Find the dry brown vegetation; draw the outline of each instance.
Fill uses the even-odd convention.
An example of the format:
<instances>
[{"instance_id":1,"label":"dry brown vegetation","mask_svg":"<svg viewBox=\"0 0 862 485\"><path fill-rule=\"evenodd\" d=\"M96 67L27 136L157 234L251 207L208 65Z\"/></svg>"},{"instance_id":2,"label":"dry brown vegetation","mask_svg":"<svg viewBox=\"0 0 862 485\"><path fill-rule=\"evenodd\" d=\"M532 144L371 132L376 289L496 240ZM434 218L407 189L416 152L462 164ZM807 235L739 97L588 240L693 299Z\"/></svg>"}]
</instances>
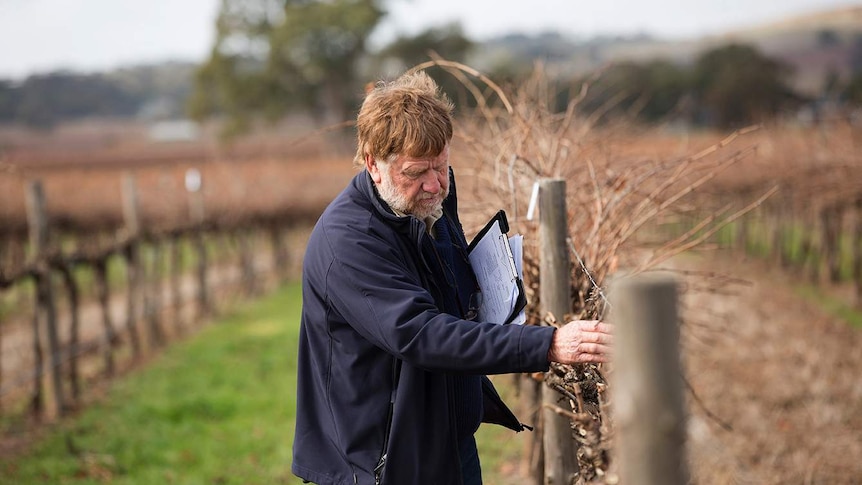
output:
<instances>
[{"instance_id":1,"label":"dry brown vegetation","mask_svg":"<svg viewBox=\"0 0 862 485\"><path fill-rule=\"evenodd\" d=\"M777 212L789 219L797 216L789 207L820 215L825 207L852 208L862 197L862 158L859 154L860 127L844 123L815 127L773 126L728 133L680 133L627 126L594 126L592 120L576 117L574 103L566 113L550 113L551 86L540 75L513 91L503 91L486 79L467 78L470 68L441 62L482 98L477 115L462 126L462 149L471 161L467 186L472 202L463 204L468 222L487 219L491 207L504 207L533 246L527 248L525 265L530 289L530 321L537 325L548 318L539 311L535 223L524 219L533 182L546 176L566 179L572 274L572 317L605 318L608 313L607 278L660 269L675 271L690 290L686 298L703 298L723 308L752 305L752 300L734 300L726 293L734 284L732 268L680 271L675 257L685 251L712 247L716 233L726 226ZM686 324L685 359L691 370L689 389L693 416L690 432L694 438L708 429L727 438L724 459L710 460L700 441L692 448L692 474L701 483L788 483L852 483L862 476L851 458L860 445L860 424L853 411L861 405L859 386L849 374L825 384L814 376L842 372L846 366L821 358L805 358L799 375L763 353L779 359L805 351L805 337L781 339L785 332L804 331L804 326L784 325L780 315L766 321L738 320L695 308L686 320L709 322L705 325ZM561 390L561 402L570 404L574 440L578 441L579 482L614 481L613 425L609 420L604 369L593 365L555 366L543 377L546 384ZM821 389L836 393L828 420L816 419L816 413L779 413L830 428L817 439L775 430L768 416L760 423L746 415L737 420L737 408L769 413L777 406L773 397L757 394L758 387L791 396L784 408L801 406L806 390ZM834 320L823 327L857 343L860 332ZM843 211L842 227L858 235L862 213ZM829 252L828 238L813 231L812 251ZM830 449L830 466L820 466L798 443L816 455ZM757 356L770 364L744 372L747 356ZM725 388L721 395L701 400L697 388ZM843 345L828 335L810 342L811 347ZM703 347L718 331L724 335L723 345ZM856 255L862 253L859 237L850 241ZM726 424L711 408L739 427L723 429ZM858 350L847 347L848 358L858 361ZM702 372L713 361L724 367ZM791 375L804 376L802 381L788 381ZM829 444L840 435L840 447ZM842 428L849 425L855 432L848 434Z\"/></svg>"},{"instance_id":2,"label":"dry brown vegetation","mask_svg":"<svg viewBox=\"0 0 862 485\"><path fill-rule=\"evenodd\" d=\"M139 204L144 226L157 230L189 224L189 197L184 187L184 175L189 168L196 168L201 172L205 205L208 219L228 222L233 220L280 216L304 219L313 218L352 174L348 156L319 142L315 144L304 143L299 134L284 134L285 140L278 144L270 142L266 145L251 140L230 149L213 146L146 146L130 147L118 152L113 150L58 155L48 151L6 156L0 174L0 223L5 233L26 231L26 181L38 179L43 181L48 203L48 215L56 227L87 231L118 228L123 225L122 206L122 177L129 172L137 178Z\"/></svg>"},{"instance_id":3,"label":"dry brown vegetation","mask_svg":"<svg viewBox=\"0 0 862 485\"><path fill-rule=\"evenodd\" d=\"M553 95L546 80L539 74L510 96L491 85L495 103L481 101L476 123L465 126L464 142L474 161L474 201L481 207L503 206L532 243L525 251L525 265L530 292L529 323L560 322L573 318L608 319L607 278L621 269L631 274L650 269L678 253L701 244L714 228L743 214L769 194L743 204L731 213L707 215L694 228L653 248L640 248L636 237L665 218L692 211L691 195L703 189L721 173L752 153L752 147L729 148L744 132L735 133L696 152L668 158L666 152L645 158L641 152L617 153L615 139L621 135L614 127L595 128L591 120L576 116L577 100L573 101L565 113L552 113L548 107ZM595 481L612 475L613 426L608 417L605 376L601 366L590 364L571 366L555 364L544 377L545 384L561 392L561 406L570 405L574 440L578 441L578 481ZM533 184L541 178L562 178L567 183L568 231L572 265L569 315L545 315L538 294L539 259L536 226L523 218ZM474 86L458 72L454 73L470 86ZM540 404L557 408L555 403Z\"/></svg>"}]
</instances>

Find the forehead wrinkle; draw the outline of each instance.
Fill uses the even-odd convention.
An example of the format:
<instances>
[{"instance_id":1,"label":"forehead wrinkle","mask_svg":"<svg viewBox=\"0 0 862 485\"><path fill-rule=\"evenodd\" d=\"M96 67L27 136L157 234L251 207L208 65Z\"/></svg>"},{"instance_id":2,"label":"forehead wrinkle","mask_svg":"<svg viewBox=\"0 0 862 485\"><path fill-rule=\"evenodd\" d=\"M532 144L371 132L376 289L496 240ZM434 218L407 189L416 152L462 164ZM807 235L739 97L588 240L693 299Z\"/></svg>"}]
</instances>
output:
<instances>
[{"instance_id":1,"label":"forehead wrinkle","mask_svg":"<svg viewBox=\"0 0 862 485\"><path fill-rule=\"evenodd\" d=\"M425 169L434 168L445 166L448 164L448 155L445 150L444 151L434 156L425 156L415 157L408 155L401 161L401 167L403 171L408 168L415 168L418 166L424 166Z\"/></svg>"}]
</instances>

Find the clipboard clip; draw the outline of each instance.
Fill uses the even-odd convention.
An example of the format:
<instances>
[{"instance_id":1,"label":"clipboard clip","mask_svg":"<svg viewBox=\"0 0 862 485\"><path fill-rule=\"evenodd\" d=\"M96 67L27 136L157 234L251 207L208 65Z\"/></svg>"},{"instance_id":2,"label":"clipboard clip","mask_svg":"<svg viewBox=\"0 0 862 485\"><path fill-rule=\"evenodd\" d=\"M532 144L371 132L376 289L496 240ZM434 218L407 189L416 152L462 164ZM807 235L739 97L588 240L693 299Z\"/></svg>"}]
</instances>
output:
<instances>
[{"instance_id":1,"label":"clipboard clip","mask_svg":"<svg viewBox=\"0 0 862 485\"><path fill-rule=\"evenodd\" d=\"M500 229L503 234L507 233L510 229L506 214L504 210L499 210L486 224L477 234L468 245L468 254L487 233L493 226L495 222L499 222Z\"/></svg>"}]
</instances>

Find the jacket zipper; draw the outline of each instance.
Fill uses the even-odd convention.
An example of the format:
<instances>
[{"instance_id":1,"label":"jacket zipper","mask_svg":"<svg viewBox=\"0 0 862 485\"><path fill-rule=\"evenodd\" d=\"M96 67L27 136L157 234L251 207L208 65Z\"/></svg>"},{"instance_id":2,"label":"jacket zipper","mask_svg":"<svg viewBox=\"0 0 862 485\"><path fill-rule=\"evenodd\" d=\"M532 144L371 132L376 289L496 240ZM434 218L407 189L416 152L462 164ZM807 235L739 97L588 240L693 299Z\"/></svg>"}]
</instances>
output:
<instances>
[{"instance_id":1,"label":"jacket zipper","mask_svg":"<svg viewBox=\"0 0 862 485\"><path fill-rule=\"evenodd\" d=\"M393 367L393 387L390 396L390 400L388 408L386 425L383 444L380 457L376 465L373 470L375 479L375 485L380 485L382 476L386 463L388 455L387 451L394 414L394 407L396 394L399 378L400 361L394 358Z\"/></svg>"}]
</instances>

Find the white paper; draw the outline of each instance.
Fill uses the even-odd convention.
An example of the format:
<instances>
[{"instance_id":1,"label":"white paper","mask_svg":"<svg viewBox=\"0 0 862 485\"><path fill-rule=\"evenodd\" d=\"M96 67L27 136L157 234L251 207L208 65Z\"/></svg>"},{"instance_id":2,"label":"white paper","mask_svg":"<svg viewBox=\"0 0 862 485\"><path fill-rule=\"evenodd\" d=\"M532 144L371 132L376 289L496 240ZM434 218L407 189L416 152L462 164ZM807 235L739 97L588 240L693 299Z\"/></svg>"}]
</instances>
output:
<instances>
[{"instance_id":1,"label":"white paper","mask_svg":"<svg viewBox=\"0 0 862 485\"><path fill-rule=\"evenodd\" d=\"M507 237L501 230L499 221L495 221L484 236L476 244L470 252L469 258L482 293L482 299L479 309L479 320L501 324L505 322L514 309L517 302L518 290L517 278L519 273L515 263L521 258L513 258L513 250ZM518 244L518 252L521 253L521 244Z\"/></svg>"},{"instance_id":2,"label":"white paper","mask_svg":"<svg viewBox=\"0 0 862 485\"><path fill-rule=\"evenodd\" d=\"M523 281L523 236L520 234L515 234L509 238L509 243L514 261L518 277ZM526 308L524 308L512 321L511 323L521 325L526 323ZM518 290L517 285L514 291Z\"/></svg>"}]
</instances>

